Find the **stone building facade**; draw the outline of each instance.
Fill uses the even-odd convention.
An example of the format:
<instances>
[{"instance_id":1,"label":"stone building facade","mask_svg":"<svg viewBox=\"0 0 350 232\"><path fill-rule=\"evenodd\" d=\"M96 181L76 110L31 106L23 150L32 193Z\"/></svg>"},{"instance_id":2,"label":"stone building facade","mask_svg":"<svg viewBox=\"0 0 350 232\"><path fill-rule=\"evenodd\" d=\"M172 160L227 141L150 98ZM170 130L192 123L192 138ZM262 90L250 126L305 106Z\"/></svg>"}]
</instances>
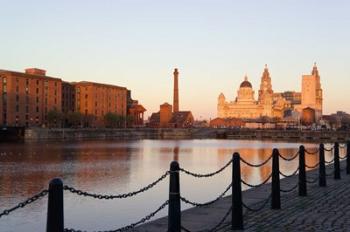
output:
<instances>
[{"instance_id":1,"label":"stone building facade","mask_svg":"<svg viewBox=\"0 0 350 232\"><path fill-rule=\"evenodd\" d=\"M264 117L282 119L288 116L293 116L297 115L296 118L300 119L304 109L309 108L316 110L316 119L320 118L322 114L322 91L319 73L315 63L311 75L303 75L302 80L302 91L300 92L291 91L276 93L273 91L271 77L266 64L262 74L260 86L258 93L258 99L255 101L255 93L251 84L246 76L237 93L237 98L233 101L227 101L223 93L218 96L217 113L218 118L229 118L252 119L256 119Z\"/></svg>"},{"instance_id":2,"label":"stone building facade","mask_svg":"<svg viewBox=\"0 0 350 232\"><path fill-rule=\"evenodd\" d=\"M311 75L303 75L302 78L301 104L296 107L297 112L301 112L304 110L302 109L310 108L314 110L315 110L315 116L316 120L318 120L322 117L323 111L323 91L321 85L320 77L318 69L315 62L312 70Z\"/></svg>"}]
</instances>

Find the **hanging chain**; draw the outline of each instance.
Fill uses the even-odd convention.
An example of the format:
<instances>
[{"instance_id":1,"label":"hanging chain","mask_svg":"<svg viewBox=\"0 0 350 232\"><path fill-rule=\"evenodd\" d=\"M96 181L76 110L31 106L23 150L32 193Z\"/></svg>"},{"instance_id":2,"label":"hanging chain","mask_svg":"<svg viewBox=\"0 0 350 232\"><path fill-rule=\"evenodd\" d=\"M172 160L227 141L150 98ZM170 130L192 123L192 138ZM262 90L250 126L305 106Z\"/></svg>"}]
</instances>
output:
<instances>
[{"instance_id":1,"label":"hanging chain","mask_svg":"<svg viewBox=\"0 0 350 232\"><path fill-rule=\"evenodd\" d=\"M288 175L285 174L280 171L279 170L280 175L281 175L286 178L288 178L296 175L299 170L299 166L292 174Z\"/></svg>"},{"instance_id":2,"label":"hanging chain","mask_svg":"<svg viewBox=\"0 0 350 232\"><path fill-rule=\"evenodd\" d=\"M311 155L315 155L319 153L319 149L316 149L316 150L312 152L313 151L309 151L305 149L305 153Z\"/></svg>"},{"instance_id":3,"label":"hanging chain","mask_svg":"<svg viewBox=\"0 0 350 232\"><path fill-rule=\"evenodd\" d=\"M169 174L168 170L166 173L162 175L162 176L152 183L140 189L140 190L128 193L115 195L106 195L91 193L76 189L72 187L68 186L64 186L63 189L72 193L75 194L86 197L91 197L97 199L102 199L106 200L119 199L128 198L134 196L138 194L146 191L152 188L167 177Z\"/></svg>"},{"instance_id":4,"label":"hanging chain","mask_svg":"<svg viewBox=\"0 0 350 232\"><path fill-rule=\"evenodd\" d=\"M261 163L259 164L252 164L248 162L242 158L239 159L245 164L251 167L257 168L263 166L269 162L272 158L272 154L270 157Z\"/></svg>"},{"instance_id":5,"label":"hanging chain","mask_svg":"<svg viewBox=\"0 0 350 232\"><path fill-rule=\"evenodd\" d=\"M324 150L328 152L332 152L334 149L334 147L330 148L331 149L324 148Z\"/></svg>"},{"instance_id":6,"label":"hanging chain","mask_svg":"<svg viewBox=\"0 0 350 232\"><path fill-rule=\"evenodd\" d=\"M334 162L334 157L333 159L329 161L325 161L326 164L330 164Z\"/></svg>"},{"instance_id":7,"label":"hanging chain","mask_svg":"<svg viewBox=\"0 0 350 232\"><path fill-rule=\"evenodd\" d=\"M29 198L25 201L24 201L9 209L4 210L1 214L0 212L0 218L8 215L12 212L20 208L23 208L28 205L42 198L48 194L48 190L42 190L41 192Z\"/></svg>"},{"instance_id":8,"label":"hanging chain","mask_svg":"<svg viewBox=\"0 0 350 232\"><path fill-rule=\"evenodd\" d=\"M206 203L199 203L193 202L183 197L180 197L180 198L184 203L189 204L196 207L202 207L207 206L213 204L223 198L227 192L231 189L232 185L232 182L225 190L222 194L221 194L215 199Z\"/></svg>"},{"instance_id":9,"label":"hanging chain","mask_svg":"<svg viewBox=\"0 0 350 232\"><path fill-rule=\"evenodd\" d=\"M260 187L267 183L271 178L272 176L272 172L268 177L267 179L266 179L261 183L257 185L253 185L248 183L241 179L241 182L245 185L249 187L254 188Z\"/></svg>"},{"instance_id":10,"label":"hanging chain","mask_svg":"<svg viewBox=\"0 0 350 232\"><path fill-rule=\"evenodd\" d=\"M185 174L190 175L197 178L206 178L214 176L220 173L226 169L232 162L233 160L231 159L228 163L218 170L212 173L204 174L200 174L191 172L187 170L180 168L180 171L184 172Z\"/></svg>"},{"instance_id":11,"label":"hanging chain","mask_svg":"<svg viewBox=\"0 0 350 232\"><path fill-rule=\"evenodd\" d=\"M299 156L299 150L295 155L290 158L288 158L280 154L279 155L283 160L288 161L292 161Z\"/></svg>"},{"instance_id":12,"label":"hanging chain","mask_svg":"<svg viewBox=\"0 0 350 232\"><path fill-rule=\"evenodd\" d=\"M254 212L258 212L265 208L265 207L272 197L272 194L270 194L268 198L263 202L261 206L255 209L248 206L243 202L242 203L243 207L249 211Z\"/></svg>"},{"instance_id":13,"label":"hanging chain","mask_svg":"<svg viewBox=\"0 0 350 232\"><path fill-rule=\"evenodd\" d=\"M167 200L156 210L150 214L146 216L137 222L131 224L127 226L115 230L101 231L98 232L123 232L128 231L135 228L137 225L145 223L145 222L150 220L152 218L159 212L166 207L169 203L169 201ZM83 231L70 228L66 228L65 230L64 228L64 232L83 232Z\"/></svg>"},{"instance_id":14,"label":"hanging chain","mask_svg":"<svg viewBox=\"0 0 350 232\"><path fill-rule=\"evenodd\" d=\"M306 164L305 163L305 167L310 168L308 169L313 169L319 166L319 163L315 164L314 166L310 166Z\"/></svg>"}]
</instances>

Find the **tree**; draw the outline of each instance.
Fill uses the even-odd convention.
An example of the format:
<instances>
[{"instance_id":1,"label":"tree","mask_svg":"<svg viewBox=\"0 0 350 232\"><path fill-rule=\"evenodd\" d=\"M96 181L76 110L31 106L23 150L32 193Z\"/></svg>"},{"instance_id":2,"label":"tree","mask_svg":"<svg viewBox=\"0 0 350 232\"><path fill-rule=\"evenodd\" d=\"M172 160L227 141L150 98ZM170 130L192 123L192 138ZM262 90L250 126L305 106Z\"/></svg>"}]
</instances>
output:
<instances>
[{"instance_id":1,"label":"tree","mask_svg":"<svg viewBox=\"0 0 350 232\"><path fill-rule=\"evenodd\" d=\"M70 112L66 114L66 120L68 125L72 127L77 127L81 124L82 118L82 116L80 112Z\"/></svg>"},{"instance_id":2,"label":"tree","mask_svg":"<svg viewBox=\"0 0 350 232\"><path fill-rule=\"evenodd\" d=\"M120 119L119 115L109 112L104 115L104 119L105 127L111 128L115 128L119 126L120 120Z\"/></svg>"},{"instance_id":3,"label":"tree","mask_svg":"<svg viewBox=\"0 0 350 232\"><path fill-rule=\"evenodd\" d=\"M50 128L53 127L58 127L59 124L61 127L61 124L63 117L62 113L55 109L53 109L51 110L47 113L47 117L48 125Z\"/></svg>"},{"instance_id":4,"label":"tree","mask_svg":"<svg viewBox=\"0 0 350 232\"><path fill-rule=\"evenodd\" d=\"M86 114L88 115L84 115L82 116L83 126L87 128L88 128L92 126L95 119L95 116L91 114Z\"/></svg>"},{"instance_id":5,"label":"tree","mask_svg":"<svg viewBox=\"0 0 350 232\"><path fill-rule=\"evenodd\" d=\"M134 117L131 115L127 115L125 118L127 126L130 127L131 127L134 121Z\"/></svg>"}]
</instances>

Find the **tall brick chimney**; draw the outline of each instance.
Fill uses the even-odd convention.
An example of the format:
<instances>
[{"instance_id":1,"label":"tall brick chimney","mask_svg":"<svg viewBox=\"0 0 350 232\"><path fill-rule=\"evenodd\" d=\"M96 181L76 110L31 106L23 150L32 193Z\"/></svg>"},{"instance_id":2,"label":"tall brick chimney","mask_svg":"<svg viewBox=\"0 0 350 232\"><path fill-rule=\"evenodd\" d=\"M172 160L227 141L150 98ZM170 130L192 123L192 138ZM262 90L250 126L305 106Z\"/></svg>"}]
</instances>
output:
<instances>
[{"instance_id":1,"label":"tall brick chimney","mask_svg":"<svg viewBox=\"0 0 350 232\"><path fill-rule=\"evenodd\" d=\"M178 79L179 73L177 68L176 67L173 74L174 76L174 85L173 106L173 112L178 112L179 110L179 94Z\"/></svg>"}]
</instances>

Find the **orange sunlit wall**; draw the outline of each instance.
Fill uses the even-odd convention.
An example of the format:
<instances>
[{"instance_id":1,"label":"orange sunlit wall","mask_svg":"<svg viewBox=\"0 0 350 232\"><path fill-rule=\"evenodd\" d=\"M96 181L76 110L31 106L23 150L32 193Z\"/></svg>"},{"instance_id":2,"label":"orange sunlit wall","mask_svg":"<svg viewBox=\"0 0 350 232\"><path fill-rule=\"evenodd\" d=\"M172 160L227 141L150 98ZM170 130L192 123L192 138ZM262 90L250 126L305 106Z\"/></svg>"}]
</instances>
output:
<instances>
[{"instance_id":1,"label":"orange sunlit wall","mask_svg":"<svg viewBox=\"0 0 350 232\"><path fill-rule=\"evenodd\" d=\"M93 116L95 120L95 126L103 125L103 119L105 114L109 112L124 116L126 116L127 112L127 89L123 87L116 86L91 82L80 82L74 83L75 89L75 107L76 111L86 116Z\"/></svg>"},{"instance_id":2,"label":"orange sunlit wall","mask_svg":"<svg viewBox=\"0 0 350 232\"><path fill-rule=\"evenodd\" d=\"M54 109L61 112L61 92L62 80L58 78L48 77L45 70L37 69L26 69L24 73L10 71L0 70L0 90L1 94L0 103L0 125L9 126L31 126L29 127L41 126L47 123L47 112Z\"/></svg>"}]
</instances>

